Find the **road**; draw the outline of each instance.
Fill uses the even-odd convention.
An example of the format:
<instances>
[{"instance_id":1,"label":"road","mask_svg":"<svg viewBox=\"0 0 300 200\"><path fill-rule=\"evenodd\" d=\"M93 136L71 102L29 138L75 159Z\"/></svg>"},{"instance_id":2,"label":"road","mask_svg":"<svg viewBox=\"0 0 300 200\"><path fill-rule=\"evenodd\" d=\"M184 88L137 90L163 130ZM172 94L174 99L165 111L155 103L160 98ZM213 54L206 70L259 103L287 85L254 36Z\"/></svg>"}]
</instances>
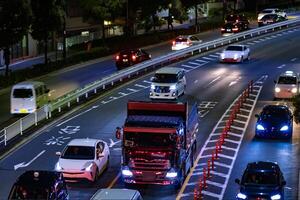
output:
<instances>
[{"instance_id":1,"label":"road","mask_svg":"<svg viewBox=\"0 0 300 200\"><path fill-rule=\"evenodd\" d=\"M259 80L262 76L266 78L261 85L262 89L253 112L258 113L264 104L272 101L274 86L273 80L281 73L287 70L298 70L300 57L297 51L300 45L300 29L298 27L242 42L250 46L252 58L249 62L238 64L220 64L217 58L222 49L217 49L172 65L182 67L187 71L187 90L185 96L181 97L179 101L196 102L200 109L199 117L200 121L200 128L197 137L198 142L197 153L205 152L205 144L217 123L233 101L242 91L250 80ZM58 158L54 153L61 150L71 138L101 138L109 143L111 138L115 142L114 133L115 127L123 124L126 114L126 104L128 100L148 100L150 74L119 87L78 111L67 117L59 120L54 124L44 129L35 135L22 145L0 160L0 179L6 181L6 185L1 185L0 190L1 199L6 199L11 186L16 179L24 170L35 169L53 170ZM228 161L232 164L228 169L224 169L223 179L216 179L208 188L207 199L215 199L216 196L225 199L234 199L238 189L233 180L240 177L247 163L256 160L268 160L277 161L282 169L287 182L286 199L297 199L298 190L299 152L299 131L295 131L292 142L272 141L259 141L253 140L253 129L255 120L251 112L249 119L249 125L245 129L240 139L240 148L236 149L236 157ZM69 184L71 199L88 199L98 188L109 187L120 188L125 186L117 177L120 167L120 143L110 148L111 154L110 168L104 173L96 184L92 186L83 183L75 184ZM172 187L152 186L134 187L140 190L145 199L175 199L176 195L180 199L192 199L192 190L200 174L193 170L181 191L174 191ZM33 158L37 158L30 165L14 170L15 166L22 162L29 163ZM195 169L201 170L201 158ZM70 129L74 131L65 131Z\"/></svg>"},{"instance_id":2,"label":"road","mask_svg":"<svg viewBox=\"0 0 300 200\"><path fill-rule=\"evenodd\" d=\"M51 73L36 79L36 80L40 81L45 82L51 91L51 99L54 99L78 88L82 87L87 84L100 79L117 71L114 60L113 61L113 56L106 56L108 57L101 58L81 64L77 65ZM5 88L7 89L0 90L0 128L2 123L6 121L5 125L10 124L18 118L11 118L9 107L10 107L10 88ZM167 41L160 44L149 46L145 48L152 56L154 58L171 52L171 41ZM222 37L220 30L216 29L216 30L209 31L198 34L199 39L205 42ZM43 58L37 58L27 61L29 62L21 62L18 64L16 64L12 67L18 68L22 68L30 66L30 64L35 64ZM252 23L251 28L255 28L257 26Z\"/></svg>"}]
</instances>

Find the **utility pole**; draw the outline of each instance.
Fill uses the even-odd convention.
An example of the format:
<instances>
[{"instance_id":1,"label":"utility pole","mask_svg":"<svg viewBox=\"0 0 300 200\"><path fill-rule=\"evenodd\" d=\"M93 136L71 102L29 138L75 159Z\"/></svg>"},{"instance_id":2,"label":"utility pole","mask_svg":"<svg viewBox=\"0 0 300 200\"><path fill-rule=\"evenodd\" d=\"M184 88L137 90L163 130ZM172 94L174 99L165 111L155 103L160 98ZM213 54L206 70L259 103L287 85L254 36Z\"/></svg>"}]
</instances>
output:
<instances>
[{"instance_id":1,"label":"utility pole","mask_svg":"<svg viewBox=\"0 0 300 200\"><path fill-rule=\"evenodd\" d=\"M63 59L65 62L66 58L66 21L67 9L66 0L64 0L63 3L64 14L63 19Z\"/></svg>"}]
</instances>

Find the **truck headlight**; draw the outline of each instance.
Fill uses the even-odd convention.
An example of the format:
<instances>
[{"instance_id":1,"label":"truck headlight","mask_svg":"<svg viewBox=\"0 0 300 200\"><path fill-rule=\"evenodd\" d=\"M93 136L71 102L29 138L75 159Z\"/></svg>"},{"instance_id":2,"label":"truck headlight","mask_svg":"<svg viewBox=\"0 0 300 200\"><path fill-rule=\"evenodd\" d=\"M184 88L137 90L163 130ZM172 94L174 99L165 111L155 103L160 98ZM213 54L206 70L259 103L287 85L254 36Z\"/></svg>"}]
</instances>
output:
<instances>
[{"instance_id":1,"label":"truck headlight","mask_svg":"<svg viewBox=\"0 0 300 200\"><path fill-rule=\"evenodd\" d=\"M282 90L278 87L276 87L275 89L275 93L276 91L277 93L281 91Z\"/></svg>"},{"instance_id":2,"label":"truck headlight","mask_svg":"<svg viewBox=\"0 0 300 200\"><path fill-rule=\"evenodd\" d=\"M271 196L271 200L277 200L281 199L281 195L280 194L276 194L276 195Z\"/></svg>"},{"instance_id":3,"label":"truck headlight","mask_svg":"<svg viewBox=\"0 0 300 200\"><path fill-rule=\"evenodd\" d=\"M297 93L297 88L294 88L290 91L292 91L292 93Z\"/></svg>"},{"instance_id":4,"label":"truck headlight","mask_svg":"<svg viewBox=\"0 0 300 200\"><path fill-rule=\"evenodd\" d=\"M176 175L178 175L176 171L172 168L172 169L169 170L166 175L167 178L174 178L178 176Z\"/></svg>"},{"instance_id":5,"label":"truck headlight","mask_svg":"<svg viewBox=\"0 0 300 200\"><path fill-rule=\"evenodd\" d=\"M237 198L244 199L248 198L247 197L246 195L242 193L238 193L237 196Z\"/></svg>"},{"instance_id":6,"label":"truck headlight","mask_svg":"<svg viewBox=\"0 0 300 200\"><path fill-rule=\"evenodd\" d=\"M125 176L129 177L133 176L133 174L129 169L127 166L123 168L122 171L122 175Z\"/></svg>"},{"instance_id":7,"label":"truck headlight","mask_svg":"<svg viewBox=\"0 0 300 200\"><path fill-rule=\"evenodd\" d=\"M176 90L177 86L176 88L176 85L171 85L170 88L170 90Z\"/></svg>"},{"instance_id":8,"label":"truck headlight","mask_svg":"<svg viewBox=\"0 0 300 200\"><path fill-rule=\"evenodd\" d=\"M154 90L155 89L155 85L153 84L151 84L151 89Z\"/></svg>"}]
</instances>

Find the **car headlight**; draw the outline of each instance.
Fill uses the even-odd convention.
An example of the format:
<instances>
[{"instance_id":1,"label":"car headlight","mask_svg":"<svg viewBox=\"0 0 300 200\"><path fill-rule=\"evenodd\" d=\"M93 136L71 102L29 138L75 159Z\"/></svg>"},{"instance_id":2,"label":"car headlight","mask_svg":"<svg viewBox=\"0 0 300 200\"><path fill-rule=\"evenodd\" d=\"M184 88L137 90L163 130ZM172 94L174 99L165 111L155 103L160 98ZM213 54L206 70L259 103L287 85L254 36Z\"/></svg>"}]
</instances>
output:
<instances>
[{"instance_id":1,"label":"car headlight","mask_svg":"<svg viewBox=\"0 0 300 200\"><path fill-rule=\"evenodd\" d=\"M57 171L61 171L62 169L62 168L59 163L58 161L55 166L55 170Z\"/></svg>"},{"instance_id":2,"label":"car headlight","mask_svg":"<svg viewBox=\"0 0 300 200\"><path fill-rule=\"evenodd\" d=\"M238 193L237 196L237 198L244 199L248 198L247 197L246 195L242 193Z\"/></svg>"},{"instance_id":3,"label":"car headlight","mask_svg":"<svg viewBox=\"0 0 300 200\"><path fill-rule=\"evenodd\" d=\"M281 199L281 195L280 194L276 194L276 195L271 196L271 200L277 200Z\"/></svg>"},{"instance_id":4,"label":"car headlight","mask_svg":"<svg viewBox=\"0 0 300 200\"><path fill-rule=\"evenodd\" d=\"M275 89L275 93L276 91L277 93L281 91L282 90L278 87L276 87Z\"/></svg>"},{"instance_id":5,"label":"car headlight","mask_svg":"<svg viewBox=\"0 0 300 200\"><path fill-rule=\"evenodd\" d=\"M133 176L133 174L129 169L128 167L124 167L122 170L122 175L125 176L129 177Z\"/></svg>"},{"instance_id":6,"label":"car headlight","mask_svg":"<svg viewBox=\"0 0 300 200\"><path fill-rule=\"evenodd\" d=\"M151 84L151 89L155 90L153 89L155 89L155 85L153 84Z\"/></svg>"},{"instance_id":7,"label":"car headlight","mask_svg":"<svg viewBox=\"0 0 300 200\"><path fill-rule=\"evenodd\" d=\"M294 88L290 91L292 91L292 93L297 93L297 88Z\"/></svg>"},{"instance_id":8,"label":"car headlight","mask_svg":"<svg viewBox=\"0 0 300 200\"><path fill-rule=\"evenodd\" d=\"M174 178L178 176L176 175L178 175L176 171L172 168L172 169L169 170L166 175L167 178Z\"/></svg>"},{"instance_id":9,"label":"car headlight","mask_svg":"<svg viewBox=\"0 0 300 200\"><path fill-rule=\"evenodd\" d=\"M220 55L221 59L224 59L225 57L225 53L221 53Z\"/></svg>"},{"instance_id":10,"label":"car headlight","mask_svg":"<svg viewBox=\"0 0 300 200\"><path fill-rule=\"evenodd\" d=\"M265 128L260 124L259 123L256 127L257 130L265 130Z\"/></svg>"},{"instance_id":11,"label":"car headlight","mask_svg":"<svg viewBox=\"0 0 300 200\"><path fill-rule=\"evenodd\" d=\"M177 86L176 88L176 85L171 85L170 88L170 90L176 90Z\"/></svg>"},{"instance_id":12,"label":"car headlight","mask_svg":"<svg viewBox=\"0 0 300 200\"><path fill-rule=\"evenodd\" d=\"M86 171L91 171L93 166L93 163L91 163L86 167L83 169Z\"/></svg>"},{"instance_id":13,"label":"car headlight","mask_svg":"<svg viewBox=\"0 0 300 200\"><path fill-rule=\"evenodd\" d=\"M239 55L238 54L234 54L234 59L238 59L239 57Z\"/></svg>"},{"instance_id":14,"label":"car headlight","mask_svg":"<svg viewBox=\"0 0 300 200\"><path fill-rule=\"evenodd\" d=\"M281 131L286 131L290 128L286 125L285 125L281 127L280 130Z\"/></svg>"}]
</instances>

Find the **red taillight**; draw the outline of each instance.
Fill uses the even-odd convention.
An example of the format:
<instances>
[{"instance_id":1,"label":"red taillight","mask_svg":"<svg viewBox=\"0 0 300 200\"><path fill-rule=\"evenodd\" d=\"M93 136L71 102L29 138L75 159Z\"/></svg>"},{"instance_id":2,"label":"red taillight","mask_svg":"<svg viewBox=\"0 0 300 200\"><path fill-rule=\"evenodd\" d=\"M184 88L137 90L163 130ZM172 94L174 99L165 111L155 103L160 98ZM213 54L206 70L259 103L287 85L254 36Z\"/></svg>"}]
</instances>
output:
<instances>
[{"instance_id":1,"label":"red taillight","mask_svg":"<svg viewBox=\"0 0 300 200\"><path fill-rule=\"evenodd\" d=\"M132 55L132 60L135 61L136 60L136 56L134 55Z\"/></svg>"},{"instance_id":2,"label":"red taillight","mask_svg":"<svg viewBox=\"0 0 300 200\"><path fill-rule=\"evenodd\" d=\"M187 42L186 42L188 46L190 43L188 40Z\"/></svg>"},{"instance_id":3,"label":"red taillight","mask_svg":"<svg viewBox=\"0 0 300 200\"><path fill-rule=\"evenodd\" d=\"M116 57L116 60L120 60L118 59L120 58L118 54Z\"/></svg>"},{"instance_id":4,"label":"red taillight","mask_svg":"<svg viewBox=\"0 0 300 200\"><path fill-rule=\"evenodd\" d=\"M240 29L236 28L231 29L234 31L238 31Z\"/></svg>"},{"instance_id":5,"label":"red taillight","mask_svg":"<svg viewBox=\"0 0 300 200\"><path fill-rule=\"evenodd\" d=\"M176 43L176 41L173 41L172 44L175 45Z\"/></svg>"},{"instance_id":6,"label":"red taillight","mask_svg":"<svg viewBox=\"0 0 300 200\"><path fill-rule=\"evenodd\" d=\"M225 31L225 28L221 28L221 31Z\"/></svg>"}]
</instances>

